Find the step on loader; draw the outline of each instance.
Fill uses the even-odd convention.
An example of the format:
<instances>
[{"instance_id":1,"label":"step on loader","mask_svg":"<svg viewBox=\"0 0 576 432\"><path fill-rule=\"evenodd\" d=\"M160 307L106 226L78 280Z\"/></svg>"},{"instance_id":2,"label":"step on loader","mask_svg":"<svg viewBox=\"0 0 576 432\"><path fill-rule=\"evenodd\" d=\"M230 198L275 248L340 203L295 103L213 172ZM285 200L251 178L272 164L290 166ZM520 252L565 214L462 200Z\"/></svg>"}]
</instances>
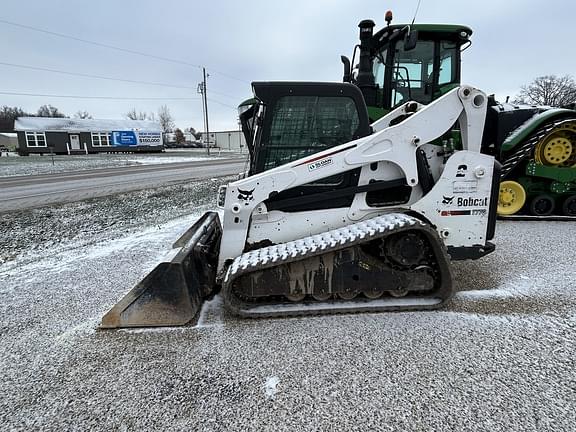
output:
<instances>
[{"instance_id":1,"label":"step on loader","mask_svg":"<svg viewBox=\"0 0 576 432\"><path fill-rule=\"evenodd\" d=\"M257 82L253 84L254 98L242 108L241 120L250 151L250 168L243 178L220 188L217 199L223 222L216 211L205 214L175 243L173 252L103 317L101 328L183 325L195 318L205 299L219 293L228 311L243 317L293 316L312 314L437 309L453 295L450 260L479 258L493 251L500 166L482 145L488 101L484 92L462 84L427 105L408 101L370 125L362 91L350 83L321 83ZM461 149L447 150L432 143L448 135L456 123L462 135Z\"/></svg>"}]
</instances>

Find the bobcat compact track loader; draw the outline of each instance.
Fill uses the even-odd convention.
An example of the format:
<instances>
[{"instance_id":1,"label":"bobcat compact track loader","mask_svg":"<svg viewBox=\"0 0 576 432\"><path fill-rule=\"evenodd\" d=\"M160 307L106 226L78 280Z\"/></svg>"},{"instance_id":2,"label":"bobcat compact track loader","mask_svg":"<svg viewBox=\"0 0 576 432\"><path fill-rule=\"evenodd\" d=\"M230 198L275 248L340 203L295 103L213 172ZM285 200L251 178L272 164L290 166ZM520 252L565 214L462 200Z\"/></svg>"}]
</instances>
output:
<instances>
[{"instance_id":1,"label":"bobcat compact track loader","mask_svg":"<svg viewBox=\"0 0 576 432\"><path fill-rule=\"evenodd\" d=\"M450 259L476 259L494 250L490 241L494 234L498 196L499 164L481 147L488 100L483 92L468 86L459 86L425 106L411 101L400 106L370 125L362 92L349 83L253 83L254 98L240 117L250 146L251 164L246 177L221 187L217 201L223 215L222 226L217 212L208 212L175 243L173 252L103 317L101 328L183 325L194 318L206 298L219 292L228 310L243 317L284 316L341 312L437 309L453 295ZM461 149L448 151L430 143L449 134L456 123L462 137Z\"/></svg>"}]
</instances>

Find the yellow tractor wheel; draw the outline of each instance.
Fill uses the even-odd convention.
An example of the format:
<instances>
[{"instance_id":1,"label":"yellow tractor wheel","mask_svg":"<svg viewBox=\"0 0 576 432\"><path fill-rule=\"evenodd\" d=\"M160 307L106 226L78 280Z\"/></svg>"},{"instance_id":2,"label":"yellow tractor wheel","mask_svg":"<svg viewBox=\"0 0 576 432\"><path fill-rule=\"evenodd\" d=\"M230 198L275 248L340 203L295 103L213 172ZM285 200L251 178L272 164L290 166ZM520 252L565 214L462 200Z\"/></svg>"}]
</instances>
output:
<instances>
[{"instance_id":1,"label":"yellow tractor wheel","mask_svg":"<svg viewBox=\"0 0 576 432\"><path fill-rule=\"evenodd\" d=\"M534 157L536 162L542 165L555 166L572 166L576 156L576 121L572 121L554 129L535 145Z\"/></svg>"},{"instance_id":2,"label":"yellow tractor wheel","mask_svg":"<svg viewBox=\"0 0 576 432\"><path fill-rule=\"evenodd\" d=\"M524 205L526 201L526 193L522 185L514 181L505 181L500 183L499 198L497 212L500 215L512 215L518 212Z\"/></svg>"}]
</instances>

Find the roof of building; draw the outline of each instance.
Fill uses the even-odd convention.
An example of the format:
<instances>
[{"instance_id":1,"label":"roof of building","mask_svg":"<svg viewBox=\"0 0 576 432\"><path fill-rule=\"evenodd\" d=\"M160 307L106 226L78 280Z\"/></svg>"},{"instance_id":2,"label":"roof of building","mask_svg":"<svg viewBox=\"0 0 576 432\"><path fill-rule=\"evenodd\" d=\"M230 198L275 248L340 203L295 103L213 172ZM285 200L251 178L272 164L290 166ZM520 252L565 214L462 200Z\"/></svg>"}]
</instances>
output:
<instances>
[{"instance_id":1,"label":"roof of building","mask_svg":"<svg viewBox=\"0 0 576 432\"><path fill-rule=\"evenodd\" d=\"M224 129L226 130L210 131L208 132L211 134L218 134L235 133L239 134L238 133L242 134L242 131L238 129ZM206 132L201 131L197 132L203 136L206 135Z\"/></svg>"},{"instance_id":2,"label":"roof of building","mask_svg":"<svg viewBox=\"0 0 576 432\"><path fill-rule=\"evenodd\" d=\"M18 117L15 122L14 129L18 131L59 131L92 132L124 131L131 130L147 132L162 132L159 122L136 120L119 120L97 119L78 119L62 118L40 117Z\"/></svg>"}]
</instances>

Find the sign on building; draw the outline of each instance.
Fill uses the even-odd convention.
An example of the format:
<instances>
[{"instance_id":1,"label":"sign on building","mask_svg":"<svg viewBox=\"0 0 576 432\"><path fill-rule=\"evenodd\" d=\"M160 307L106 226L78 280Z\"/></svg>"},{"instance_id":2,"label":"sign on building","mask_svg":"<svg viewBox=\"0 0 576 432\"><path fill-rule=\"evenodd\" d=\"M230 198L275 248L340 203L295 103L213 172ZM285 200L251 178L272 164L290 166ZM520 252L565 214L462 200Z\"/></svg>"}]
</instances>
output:
<instances>
[{"instance_id":1,"label":"sign on building","mask_svg":"<svg viewBox=\"0 0 576 432\"><path fill-rule=\"evenodd\" d=\"M113 131L111 135L112 135L112 145L117 146L129 146L138 145L138 141L135 131Z\"/></svg>"},{"instance_id":2,"label":"sign on building","mask_svg":"<svg viewBox=\"0 0 576 432\"><path fill-rule=\"evenodd\" d=\"M160 145L162 144L161 133L159 132L139 132L138 137L140 144L145 145Z\"/></svg>"},{"instance_id":3,"label":"sign on building","mask_svg":"<svg viewBox=\"0 0 576 432\"><path fill-rule=\"evenodd\" d=\"M161 133L157 132L146 132L124 131L113 131L111 135L112 135L112 145L117 146L126 146L149 145L147 146L162 145Z\"/></svg>"}]
</instances>

